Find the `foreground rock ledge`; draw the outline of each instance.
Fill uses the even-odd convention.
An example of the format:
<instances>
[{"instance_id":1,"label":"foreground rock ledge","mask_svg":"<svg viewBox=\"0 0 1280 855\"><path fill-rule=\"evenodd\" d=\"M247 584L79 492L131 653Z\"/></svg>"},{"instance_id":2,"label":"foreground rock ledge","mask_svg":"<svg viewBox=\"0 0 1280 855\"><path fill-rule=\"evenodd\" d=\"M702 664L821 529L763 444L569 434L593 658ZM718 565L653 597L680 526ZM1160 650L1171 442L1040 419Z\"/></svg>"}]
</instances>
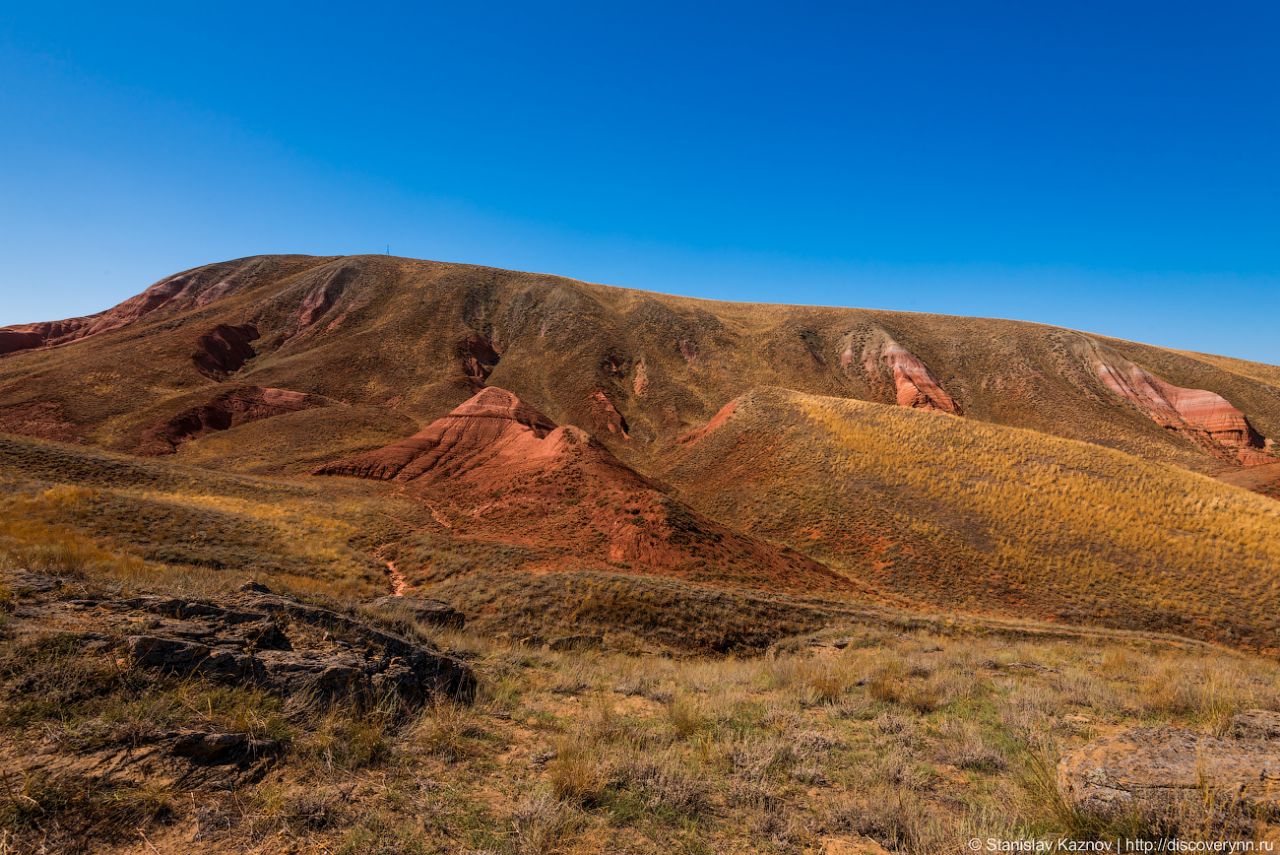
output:
<instances>
[{"instance_id":1,"label":"foreground rock ledge","mask_svg":"<svg viewBox=\"0 0 1280 855\"><path fill-rule=\"evenodd\" d=\"M1175 828L1187 822L1209 820L1229 824L1234 820L1280 817L1280 713L1253 709L1235 716L1227 736L1216 736L1179 728L1139 728L1104 736L1063 757L1057 771L1059 790L1071 805L1083 812L1110 818L1140 816L1163 827Z\"/></svg>"},{"instance_id":2,"label":"foreground rock ledge","mask_svg":"<svg viewBox=\"0 0 1280 855\"><path fill-rule=\"evenodd\" d=\"M263 590L261 586L248 586L228 604L147 595L104 605L113 611L148 612L158 616L145 634L128 635L124 643L132 664L182 675L194 674L225 682L249 684L273 690L296 702L367 701L393 695L409 707L419 706L437 693L468 702L475 694L475 677L467 666L424 642L412 641L357 618Z\"/></svg>"}]
</instances>

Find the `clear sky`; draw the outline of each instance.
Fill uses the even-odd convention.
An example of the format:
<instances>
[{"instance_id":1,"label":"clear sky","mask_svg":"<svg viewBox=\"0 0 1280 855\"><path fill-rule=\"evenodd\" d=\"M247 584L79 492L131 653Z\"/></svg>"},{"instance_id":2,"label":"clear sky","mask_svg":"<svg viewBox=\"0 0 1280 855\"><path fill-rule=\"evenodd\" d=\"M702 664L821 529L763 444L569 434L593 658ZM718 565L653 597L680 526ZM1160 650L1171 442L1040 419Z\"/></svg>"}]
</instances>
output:
<instances>
[{"instance_id":1,"label":"clear sky","mask_svg":"<svg viewBox=\"0 0 1280 855\"><path fill-rule=\"evenodd\" d=\"M877 307L1036 320L1171 346L1280 361L1280 3L1182 2L571 3L253 4L5 3L0 19L0 325L102 310L171 272L215 260L271 252L334 254L381 252L550 272L601 282L714 298Z\"/></svg>"}]
</instances>

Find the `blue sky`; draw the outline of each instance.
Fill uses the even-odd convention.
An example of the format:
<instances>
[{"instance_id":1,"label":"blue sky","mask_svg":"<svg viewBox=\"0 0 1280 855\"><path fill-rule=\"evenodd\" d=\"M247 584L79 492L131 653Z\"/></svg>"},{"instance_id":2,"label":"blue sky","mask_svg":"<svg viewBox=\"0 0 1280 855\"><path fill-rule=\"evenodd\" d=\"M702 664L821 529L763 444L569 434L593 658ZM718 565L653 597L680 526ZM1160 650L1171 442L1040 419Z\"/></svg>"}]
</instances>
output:
<instances>
[{"instance_id":1,"label":"blue sky","mask_svg":"<svg viewBox=\"0 0 1280 855\"><path fill-rule=\"evenodd\" d=\"M347 253L381 252L550 272L601 282L714 298L876 307L1030 319L1150 342L1280 363L1280 10L1275 3L972 3L333 4L5 4L0 30L0 324L64 317L105 308L170 272L215 260L267 252Z\"/></svg>"}]
</instances>

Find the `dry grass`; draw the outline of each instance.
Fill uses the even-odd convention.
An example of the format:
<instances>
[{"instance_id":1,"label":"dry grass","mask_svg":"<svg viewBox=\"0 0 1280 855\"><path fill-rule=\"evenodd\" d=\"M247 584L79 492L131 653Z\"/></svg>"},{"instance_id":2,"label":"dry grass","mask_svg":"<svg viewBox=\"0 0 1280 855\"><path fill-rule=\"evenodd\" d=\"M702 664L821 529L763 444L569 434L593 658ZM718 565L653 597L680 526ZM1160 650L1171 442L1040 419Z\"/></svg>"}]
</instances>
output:
<instances>
[{"instance_id":1,"label":"dry grass","mask_svg":"<svg viewBox=\"0 0 1280 855\"><path fill-rule=\"evenodd\" d=\"M876 585L886 598L903 597L925 606L1173 633L1269 649L1280 633L1280 504L1172 467L1157 466L1114 450L973 420L778 390L759 390L743 398L730 422L684 451L670 475L700 510L802 549Z\"/></svg>"},{"instance_id":2,"label":"dry grass","mask_svg":"<svg viewBox=\"0 0 1280 855\"><path fill-rule=\"evenodd\" d=\"M201 823L210 852L253 851L289 842L332 851L549 853L609 850L644 852L804 853L838 841L873 840L893 852L950 853L971 836L1096 836L1155 833L1141 823L1084 816L1062 801L1052 778L1057 756L1097 734L1122 727L1162 722L1213 731L1234 711L1251 705L1280 709L1280 665L1246 656L1113 641L1009 640L851 627L826 631L810 646L759 658L663 658L603 652L534 650L466 632L435 633L439 642L466 651L483 686L475 706L440 703L398 727L392 710L332 711L297 720L271 699L189 680L146 682L83 654L75 640L5 641L0 674L8 690L0 707L0 727L13 740L44 740L53 732L65 750L82 750L156 724L250 729L288 742L289 753L269 778L232 798L215 797L195 811L172 791L99 793L153 836ZM43 828L82 829L106 852L118 838L108 825L74 825L64 811L93 812L79 802L58 802L59 783L32 779ZM24 841L37 836L30 802L21 799L1 815L6 832ZM1218 822L1221 809L1186 819L1183 829Z\"/></svg>"}]
</instances>

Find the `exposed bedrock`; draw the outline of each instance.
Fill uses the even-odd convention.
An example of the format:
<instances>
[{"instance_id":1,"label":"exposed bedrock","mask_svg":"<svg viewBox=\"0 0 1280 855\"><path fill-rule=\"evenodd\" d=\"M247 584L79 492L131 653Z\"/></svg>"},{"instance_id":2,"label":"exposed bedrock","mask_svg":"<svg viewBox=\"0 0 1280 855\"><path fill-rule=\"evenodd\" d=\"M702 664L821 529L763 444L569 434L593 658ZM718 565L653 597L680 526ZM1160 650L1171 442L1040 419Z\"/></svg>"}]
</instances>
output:
<instances>
[{"instance_id":1,"label":"exposed bedrock","mask_svg":"<svg viewBox=\"0 0 1280 855\"><path fill-rule=\"evenodd\" d=\"M588 400L588 407L593 422L592 426L597 432L606 431L623 439L629 439L629 426L625 418L603 390L597 389L592 392Z\"/></svg>"},{"instance_id":2,"label":"exposed bedrock","mask_svg":"<svg viewBox=\"0 0 1280 855\"><path fill-rule=\"evenodd\" d=\"M145 431L139 449L139 453L155 455L173 453L183 443L212 432L225 430L253 421L324 405L328 402L324 398L291 390L259 387L240 387L220 394L203 404L191 408Z\"/></svg>"},{"instance_id":3,"label":"exposed bedrock","mask_svg":"<svg viewBox=\"0 0 1280 855\"><path fill-rule=\"evenodd\" d=\"M1125 399L1161 427L1178 433L1216 457L1245 465L1255 465L1274 462L1276 458L1267 453L1267 442L1250 424L1245 414L1220 395L1208 390L1179 387L1158 377L1142 367L1091 343L1089 357L1095 372L1109 391Z\"/></svg>"},{"instance_id":4,"label":"exposed bedrock","mask_svg":"<svg viewBox=\"0 0 1280 855\"><path fill-rule=\"evenodd\" d=\"M1071 806L1086 813L1107 818L1139 817L1160 827L1176 828L1184 818L1203 816L1205 805L1215 805L1218 821L1249 828L1258 817L1274 816L1280 805L1280 713L1251 709L1235 716L1227 735L1216 736L1179 728L1138 728L1101 737L1062 758L1057 772L1059 790Z\"/></svg>"},{"instance_id":5,"label":"exposed bedrock","mask_svg":"<svg viewBox=\"0 0 1280 855\"><path fill-rule=\"evenodd\" d=\"M162 616L148 624L146 634L127 635L124 645L132 665L183 675L198 675L222 682L259 686L298 702L347 703L374 700L391 693L410 706L420 705L439 693L469 701L474 694L475 678L468 667L429 644L412 640L354 617L252 587L228 603L149 596L104 603L99 606L107 615L147 613Z\"/></svg>"},{"instance_id":6,"label":"exposed bedrock","mask_svg":"<svg viewBox=\"0 0 1280 855\"><path fill-rule=\"evenodd\" d=\"M196 351L191 358L199 372L211 379L222 380L242 368L247 361L256 355L251 343L259 338L259 331L253 323L238 325L220 324L198 338Z\"/></svg>"},{"instance_id":7,"label":"exposed bedrock","mask_svg":"<svg viewBox=\"0 0 1280 855\"><path fill-rule=\"evenodd\" d=\"M956 402L943 388L925 363L883 331L879 331L864 344L861 356L862 365L874 389L892 384L894 399L899 406L960 415L962 411ZM852 343L841 354L842 367L849 369L855 360Z\"/></svg>"},{"instance_id":8,"label":"exposed bedrock","mask_svg":"<svg viewBox=\"0 0 1280 855\"><path fill-rule=\"evenodd\" d=\"M508 391L488 386L444 417L437 419L413 436L377 450L321 466L314 473L372 478L412 484L413 493L450 512L455 536L477 536L573 554L580 562L632 566L634 571L671 573L698 581L730 581L735 585L775 588L802 588L808 592L849 588L850 582L810 558L734 531L689 509L613 456L607 448L575 425L559 426Z\"/></svg>"},{"instance_id":9,"label":"exposed bedrock","mask_svg":"<svg viewBox=\"0 0 1280 855\"><path fill-rule=\"evenodd\" d=\"M676 441L681 444L690 444L695 443L720 428L732 418L738 406L739 399L734 399L721 408L705 425L681 436Z\"/></svg>"}]
</instances>

